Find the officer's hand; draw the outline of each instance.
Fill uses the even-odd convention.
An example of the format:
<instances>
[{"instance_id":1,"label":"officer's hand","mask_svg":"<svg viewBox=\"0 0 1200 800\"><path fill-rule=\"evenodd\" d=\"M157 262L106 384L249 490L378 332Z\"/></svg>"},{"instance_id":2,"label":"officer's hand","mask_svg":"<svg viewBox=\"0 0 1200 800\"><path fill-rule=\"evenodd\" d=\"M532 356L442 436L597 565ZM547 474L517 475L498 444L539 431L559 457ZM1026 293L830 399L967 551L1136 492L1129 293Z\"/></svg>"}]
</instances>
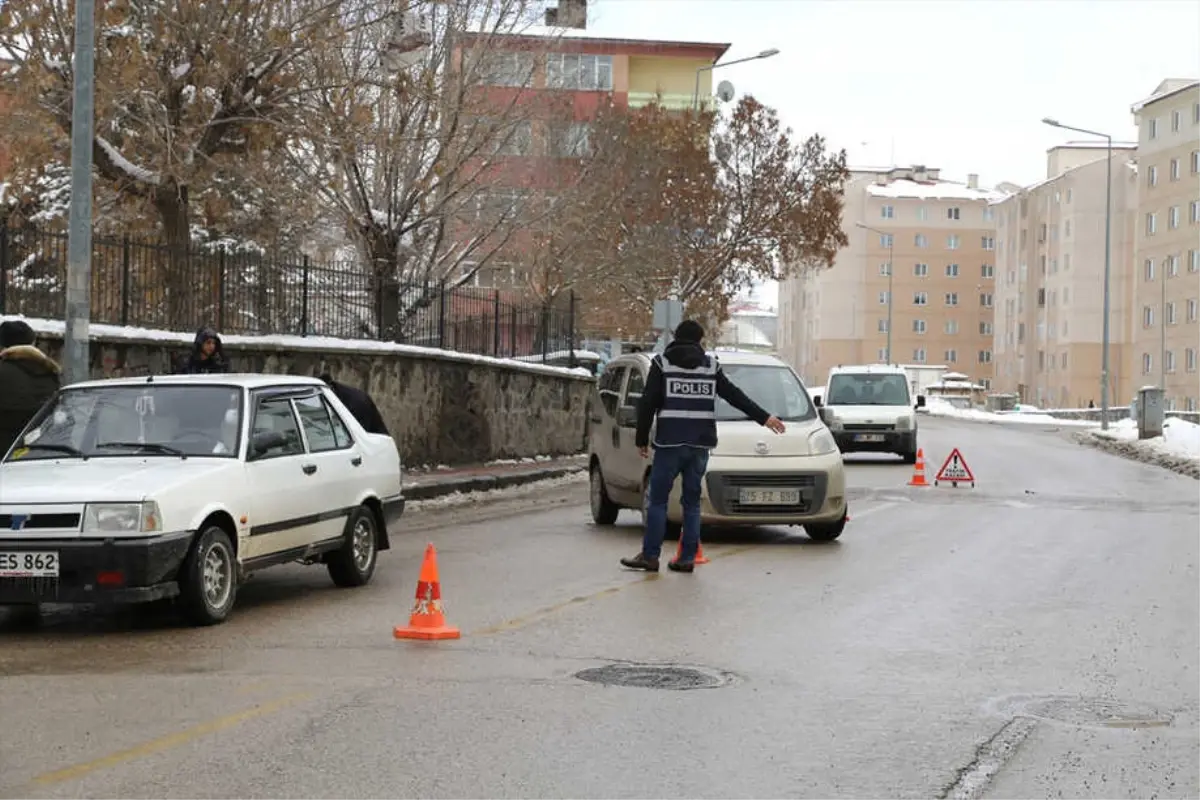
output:
<instances>
[{"instance_id":1,"label":"officer's hand","mask_svg":"<svg viewBox=\"0 0 1200 800\"><path fill-rule=\"evenodd\" d=\"M780 419L772 415L768 419L765 424L765 426L775 433L780 434L785 433L786 427Z\"/></svg>"},{"instance_id":2,"label":"officer's hand","mask_svg":"<svg viewBox=\"0 0 1200 800\"><path fill-rule=\"evenodd\" d=\"M642 458L648 458L650 450L648 446L642 446L638 448L640 454Z\"/></svg>"}]
</instances>

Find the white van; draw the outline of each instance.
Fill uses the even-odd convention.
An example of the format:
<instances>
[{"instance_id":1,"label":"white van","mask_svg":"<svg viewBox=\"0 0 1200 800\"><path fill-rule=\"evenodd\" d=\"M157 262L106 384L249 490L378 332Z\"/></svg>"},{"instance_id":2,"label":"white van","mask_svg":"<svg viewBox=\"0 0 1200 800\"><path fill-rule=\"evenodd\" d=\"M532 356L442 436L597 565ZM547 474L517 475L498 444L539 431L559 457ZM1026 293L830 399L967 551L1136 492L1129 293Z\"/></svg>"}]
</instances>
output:
<instances>
[{"instance_id":1,"label":"white van","mask_svg":"<svg viewBox=\"0 0 1200 800\"><path fill-rule=\"evenodd\" d=\"M925 397L919 394L913 403L906 371L898 365L865 365L861 366L839 366L831 369L823 397L816 404L821 407L821 416L831 430L842 453L868 452L898 454L909 464L915 464L918 447L918 429L915 409L925 406Z\"/></svg>"},{"instance_id":2,"label":"white van","mask_svg":"<svg viewBox=\"0 0 1200 800\"><path fill-rule=\"evenodd\" d=\"M811 539L832 540L841 535L847 513L845 474L840 452L795 371L774 356L744 352L723 352L716 354L727 377L764 408L786 422L785 434L773 434L720 399L717 405L718 446L710 455L701 498L701 524L728 525L802 525ZM589 442L591 511L596 524L613 525L621 509L643 509L647 499L651 460L642 458L635 445L636 409L649 372L652 353L624 354L606 364L591 402ZM681 483L677 480L668 503L668 523L674 532L682 526Z\"/></svg>"}]
</instances>

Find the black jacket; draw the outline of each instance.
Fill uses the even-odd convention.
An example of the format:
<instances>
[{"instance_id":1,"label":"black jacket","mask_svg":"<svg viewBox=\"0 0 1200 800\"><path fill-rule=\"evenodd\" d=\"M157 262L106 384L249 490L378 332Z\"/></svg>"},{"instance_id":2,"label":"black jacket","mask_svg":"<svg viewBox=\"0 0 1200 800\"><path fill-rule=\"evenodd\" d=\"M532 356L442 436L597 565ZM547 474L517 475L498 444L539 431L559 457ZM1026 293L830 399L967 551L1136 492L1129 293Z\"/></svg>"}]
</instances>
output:
<instances>
[{"instance_id":1,"label":"black jacket","mask_svg":"<svg viewBox=\"0 0 1200 800\"><path fill-rule=\"evenodd\" d=\"M43 405L60 388L60 367L33 345L19 345L0 351L0 455L7 451L24 427Z\"/></svg>"},{"instance_id":2,"label":"black jacket","mask_svg":"<svg viewBox=\"0 0 1200 800\"><path fill-rule=\"evenodd\" d=\"M635 443L637 447L645 447L649 445L651 427L663 403L664 391L663 372L653 360L637 410L637 422ZM718 396L762 426L771 415L732 383L718 366L716 377L716 388ZM702 365L707 354L701 345L696 343L674 341L664 349L663 358L676 366L693 369Z\"/></svg>"},{"instance_id":3,"label":"black jacket","mask_svg":"<svg viewBox=\"0 0 1200 800\"><path fill-rule=\"evenodd\" d=\"M211 328L205 327L197 331L192 350L189 354L182 356L178 361L175 368L176 374L198 374L225 373L229 372L229 367L219 335ZM211 357L207 358L201 358L200 348L204 341L210 338L215 341L216 347Z\"/></svg>"},{"instance_id":4,"label":"black jacket","mask_svg":"<svg viewBox=\"0 0 1200 800\"><path fill-rule=\"evenodd\" d=\"M327 381L327 383L338 398L347 408L361 425L370 433L390 435L382 417L377 407L368 393L362 390L334 381Z\"/></svg>"}]
</instances>

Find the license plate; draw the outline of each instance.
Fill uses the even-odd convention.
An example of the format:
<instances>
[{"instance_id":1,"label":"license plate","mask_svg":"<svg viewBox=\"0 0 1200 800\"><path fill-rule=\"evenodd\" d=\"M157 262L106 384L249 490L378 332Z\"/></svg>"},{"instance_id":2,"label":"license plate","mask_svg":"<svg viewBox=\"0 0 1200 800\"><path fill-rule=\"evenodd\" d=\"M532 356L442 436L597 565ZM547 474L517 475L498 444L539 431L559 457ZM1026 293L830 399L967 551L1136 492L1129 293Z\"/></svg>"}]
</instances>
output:
<instances>
[{"instance_id":1,"label":"license plate","mask_svg":"<svg viewBox=\"0 0 1200 800\"><path fill-rule=\"evenodd\" d=\"M880 434L857 434L854 440L861 442L883 442L885 439L884 435Z\"/></svg>"},{"instance_id":2,"label":"license plate","mask_svg":"<svg viewBox=\"0 0 1200 800\"><path fill-rule=\"evenodd\" d=\"M59 577L59 553L52 551L24 551L22 552L0 552L0 578L16 578Z\"/></svg>"},{"instance_id":3,"label":"license plate","mask_svg":"<svg viewBox=\"0 0 1200 800\"><path fill-rule=\"evenodd\" d=\"M801 500L801 493L799 489L778 489L757 488L753 489L739 489L739 504L744 505L799 505Z\"/></svg>"}]
</instances>

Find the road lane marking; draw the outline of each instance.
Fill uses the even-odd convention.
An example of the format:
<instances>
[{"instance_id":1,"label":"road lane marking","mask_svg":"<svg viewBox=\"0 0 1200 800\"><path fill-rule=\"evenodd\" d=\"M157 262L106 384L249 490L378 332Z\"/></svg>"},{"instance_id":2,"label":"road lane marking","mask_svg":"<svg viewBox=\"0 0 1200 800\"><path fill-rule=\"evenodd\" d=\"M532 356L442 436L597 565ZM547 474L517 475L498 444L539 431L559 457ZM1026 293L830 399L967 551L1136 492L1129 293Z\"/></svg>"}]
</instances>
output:
<instances>
[{"instance_id":1,"label":"road lane marking","mask_svg":"<svg viewBox=\"0 0 1200 800\"><path fill-rule=\"evenodd\" d=\"M467 633L471 636L486 636L519 629L554 615L566 609L616 594L630 587L640 585L660 578L660 573L647 573L640 578L586 595L578 596L557 604L533 611L529 614L476 630ZM724 547L718 550L710 550L706 555L713 561L738 555L759 549L763 543L754 543L730 547ZM851 513L851 521L892 507L894 503L887 503Z\"/></svg>"},{"instance_id":2,"label":"road lane marking","mask_svg":"<svg viewBox=\"0 0 1200 800\"><path fill-rule=\"evenodd\" d=\"M77 779L95 771L116 766L184 745L202 737L234 727L247 721L281 711L313 696L310 691L285 696L239 712L207 721L183 730L144 742L136 746L85 762L37 776L29 782L35 786L47 786Z\"/></svg>"}]
</instances>

